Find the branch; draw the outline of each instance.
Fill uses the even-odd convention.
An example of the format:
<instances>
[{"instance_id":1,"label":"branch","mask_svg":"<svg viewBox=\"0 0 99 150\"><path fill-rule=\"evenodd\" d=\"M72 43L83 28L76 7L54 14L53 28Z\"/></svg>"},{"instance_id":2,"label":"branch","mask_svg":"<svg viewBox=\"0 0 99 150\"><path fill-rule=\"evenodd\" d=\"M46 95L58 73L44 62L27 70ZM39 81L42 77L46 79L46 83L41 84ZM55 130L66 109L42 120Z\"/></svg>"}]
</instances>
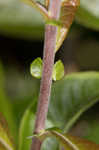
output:
<instances>
[{"instance_id":1,"label":"branch","mask_svg":"<svg viewBox=\"0 0 99 150\"><path fill-rule=\"evenodd\" d=\"M35 125L34 133L38 134L39 132L45 128L45 123L47 116L49 102L51 90L52 78L52 74L54 61L55 53L56 41L57 31L57 27L52 25L47 24L45 27L45 37L44 48L43 65L43 70L41 83L40 90L39 101L37 111ZM49 11L48 9L51 18L57 20L59 19L61 3L61 0L50 0ZM39 140L35 138L33 138L32 143L31 150L40 150L41 144Z\"/></svg>"}]
</instances>

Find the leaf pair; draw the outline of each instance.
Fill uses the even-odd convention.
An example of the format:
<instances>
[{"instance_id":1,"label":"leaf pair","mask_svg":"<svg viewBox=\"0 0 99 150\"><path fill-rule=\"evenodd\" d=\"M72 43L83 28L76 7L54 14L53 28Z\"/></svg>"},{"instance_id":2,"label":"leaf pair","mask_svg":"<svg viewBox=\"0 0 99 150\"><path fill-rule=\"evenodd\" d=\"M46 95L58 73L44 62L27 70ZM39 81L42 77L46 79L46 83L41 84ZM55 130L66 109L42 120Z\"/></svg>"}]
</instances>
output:
<instances>
[{"instance_id":1,"label":"leaf pair","mask_svg":"<svg viewBox=\"0 0 99 150\"><path fill-rule=\"evenodd\" d=\"M75 16L75 14L80 2L78 1L80 0L62 0L61 5L60 17L59 20L53 20L53 19L49 12L48 13L49 0L45 0L45 6L44 6L39 3L35 2L35 0L21 0L33 7L37 9L38 11L39 9L39 11L44 18L46 23L57 26L58 28L56 43L55 53L58 49L59 49L63 42L65 38L66 37L69 30L70 26L72 23Z\"/></svg>"},{"instance_id":2,"label":"leaf pair","mask_svg":"<svg viewBox=\"0 0 99 150\"><path fill-rule=\"evenodd\" d=\"M31 65L30 70L32 76L37 78L41 78L42 74L43 63L41 59L41 58L38 57L38 58L33 61ZM60 59L59 61L58 61L54 64L52 78L54 81L59 80L64 76L64 67L62 62L61 61Z\"/></svg>"}]
</instances>

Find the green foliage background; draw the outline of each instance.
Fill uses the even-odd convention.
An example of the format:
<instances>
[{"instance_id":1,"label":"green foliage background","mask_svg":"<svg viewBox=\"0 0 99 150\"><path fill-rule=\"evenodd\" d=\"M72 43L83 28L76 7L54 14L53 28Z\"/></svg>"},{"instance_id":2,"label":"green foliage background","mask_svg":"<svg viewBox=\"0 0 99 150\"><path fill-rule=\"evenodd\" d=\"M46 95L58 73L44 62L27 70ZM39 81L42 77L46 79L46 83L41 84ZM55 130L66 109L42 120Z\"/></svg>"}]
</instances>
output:
<instances>
[{"instance_id":1,"label":"green foliage background","mask_svg":"<svg viewBox=\"0 0 99 150\"><path fill-rule=\"evenodd\" d=\"M66 75L62 80L57 82L58 83L53 83L52 90L51 99L46 127L47 128L51 127L56 126L61 128L63 132L68 132L73 135L77 135L86 139L88 139L98 144L99 144L99 118L98 120L99 112L99 106L98 102L99 98L99 54L98 34L99 26L99 0L82 0L76 16L75 21L68 37L78 44L74 46L76 57L79 64L81 70L97 70L97 72L94 71L82 73L74 73L70 75ZM40 81L35 79L31 77L28 73L24 75L23 72L18 71L16 66L12 67L12 71L8 65L6 68L7 62L1 62L0 67L0 110L7 121L10 132L15 145L13 149L26 150L30 148L31 138L29 141L26 137L31 136L33 130L33 126L34 122L37 103L39 92ZM4 36L28 40L42 40L44 36L44 23L42 18L38 12L32 8L24 4L18 0L0 0L0 34ZM44 143L42 150L49 149L58 150L59 146L56 140L47 139ZM4 136L0 136L4 141ZM48 146L50 142L50 148Z\"/></svg>"}]
</instances>

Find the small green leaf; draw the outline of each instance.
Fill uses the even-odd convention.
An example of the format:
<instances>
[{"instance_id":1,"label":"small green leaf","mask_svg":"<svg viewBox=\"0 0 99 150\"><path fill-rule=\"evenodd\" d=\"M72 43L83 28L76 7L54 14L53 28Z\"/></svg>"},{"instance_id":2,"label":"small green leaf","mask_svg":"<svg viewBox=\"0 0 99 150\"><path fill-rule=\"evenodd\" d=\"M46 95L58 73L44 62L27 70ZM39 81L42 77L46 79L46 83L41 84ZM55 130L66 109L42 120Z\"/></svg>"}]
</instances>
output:
<instances>
[{"instance_id":1,"label":"small green leaf","mask_svg":"<svg viewBox=\"0 0 99 150\"><path fill-rule=\"evenodd\" d=\"M30 70L32 76L37 78L40 79L42 75L42 66L43 64L41 58L38 57L38 58L33 61L31 65Z\"/></svg>"},{"instance_id":2,"label":"small green leaf","mask_svg":"<svg viewBox=\"0 0 99 150\"><path fill-rule=\"evenodd\" d=\"M38 135L37 134L37 138L38 138L43 142L46 138L50 137L54 137L59 140L60 143L63 148L64 146L64 150L89 150L87 149L94 150L99 150L99 145L96 144L92 142L90 142L87 140L82 139L77 137L72 136L63 134L59 132L52 130L45 130L45 133L44 131L42 132Z\"/></svg>"},{"instance_id":3,"label":"small green leaf","mask_svg":"<svg viewBox=\"0 0 99 150\"><path fill-rule=\"evenodd\" d=\"M42 69L43 63L41 59L41 58L38 57L38 58L33 61L30 68L31 75L36 78L40 79L42 76ZM52 77L54 81L59 80L64 76L64 67L62 62L61 61L60 59L59 61L58 61L54 64L53 73Z\"/></svg>"},{"instance_id":4,"label":"small green leaf","mask_svg":"<svg viewBox=\"0 0 99 150\"><path fill-rule=\"evenodd\" d=\"M62 79L64 75L64 66L61 60L58 61L54 64L53 73L52 77L54 81Z\"/></svg>"},{"instance_id":5,"label":"small green leaf","mask_svg":"<svg viewBox=\"0 0 99 150\"><path fill-rule=\"evenodd\" d=\"M3 149L10 150L14 150L15 149L11 140L10 137L8 130L8 127L6 122L1 113L0 116L0 150Z\"/></svg>"}]
</instances>

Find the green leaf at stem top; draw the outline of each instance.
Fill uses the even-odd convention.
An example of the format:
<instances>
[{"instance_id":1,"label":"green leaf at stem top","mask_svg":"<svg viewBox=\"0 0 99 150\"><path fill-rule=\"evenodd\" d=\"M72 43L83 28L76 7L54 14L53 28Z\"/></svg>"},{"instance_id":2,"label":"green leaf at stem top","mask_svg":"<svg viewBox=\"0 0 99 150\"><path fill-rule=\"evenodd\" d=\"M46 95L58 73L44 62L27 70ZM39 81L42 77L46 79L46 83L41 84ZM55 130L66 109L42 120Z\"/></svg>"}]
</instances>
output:
<instances>
[{"instance_id":1,"label":"green leaf at stem top","mask_svg":"<svg viewBox=\"0 0 99 150\"><path fill-rule=\"evenodd\" d=\"M87 149L94 150L99 150L99 145L96 144L92 142L90 142L87 140L86 140L76 137L69 135L63 134L57 131L52 129L53 130L47 130L43 131L38 135L35 136L38 138L43 142L46 138L50 137L54 137L53 136L57 138L59 141L62 147L64 147L64 150L89 150Z\"/></svg>"}]
</instances>

